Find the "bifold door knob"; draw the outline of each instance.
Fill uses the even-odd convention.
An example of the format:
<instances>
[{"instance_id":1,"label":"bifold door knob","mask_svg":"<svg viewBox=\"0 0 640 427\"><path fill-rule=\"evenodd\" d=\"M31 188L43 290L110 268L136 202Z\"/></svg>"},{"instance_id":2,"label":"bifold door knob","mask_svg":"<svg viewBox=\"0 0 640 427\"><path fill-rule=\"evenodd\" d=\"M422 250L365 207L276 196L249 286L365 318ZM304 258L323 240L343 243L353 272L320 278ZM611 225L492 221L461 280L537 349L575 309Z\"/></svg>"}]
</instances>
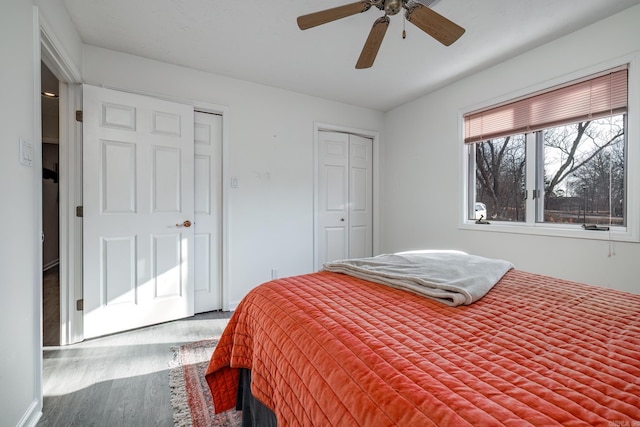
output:
<instances>
[{"instance_id":1,"label":"bifold door knob","mask_svg":"<svg viewBox=\"0 0 640 427\"><path fill-rule=\"evenodd\" d=\"M176 227L187 227L187 228L191 226L192 224L188 219L181 224L176 224Z\"/></svg>"}]
</instances>

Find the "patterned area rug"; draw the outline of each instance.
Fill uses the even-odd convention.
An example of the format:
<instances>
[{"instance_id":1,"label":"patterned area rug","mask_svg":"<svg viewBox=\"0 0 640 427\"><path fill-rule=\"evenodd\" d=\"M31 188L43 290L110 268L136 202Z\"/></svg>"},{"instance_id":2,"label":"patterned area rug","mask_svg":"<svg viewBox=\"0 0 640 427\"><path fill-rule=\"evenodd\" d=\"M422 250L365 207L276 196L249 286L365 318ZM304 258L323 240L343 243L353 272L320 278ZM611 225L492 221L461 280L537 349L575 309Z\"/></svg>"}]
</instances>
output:
<instances>
[{"instance_id":1,"label":"patterned area rug","mask_svg":"<svg viewBox=\"0 0 640 427\"><path fill-rule=\"evenodd\" d=\"M231 410L220 414L215 414L212 398L204 376L209 360L218 341L218 339L199 341L172 348L174 352L174 357L169 374L169 383L171 390L171 402L174 409L174 425L180 427L202 427L207 426L232 427L241 426L242 415L240 411Z\"/></svg>"}]
</instances>

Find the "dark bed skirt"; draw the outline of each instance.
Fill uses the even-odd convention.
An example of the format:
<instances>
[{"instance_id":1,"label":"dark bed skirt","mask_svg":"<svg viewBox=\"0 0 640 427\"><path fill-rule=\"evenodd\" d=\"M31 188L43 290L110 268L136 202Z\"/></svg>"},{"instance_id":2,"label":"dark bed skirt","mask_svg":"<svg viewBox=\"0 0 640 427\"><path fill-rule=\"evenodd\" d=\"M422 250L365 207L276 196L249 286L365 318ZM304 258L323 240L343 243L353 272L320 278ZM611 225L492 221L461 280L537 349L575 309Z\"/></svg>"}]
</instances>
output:
<instances>
[{"instance_id":1,"label":"dark bed skirt","mask_svg":"<svg viewBox=\"0 0 640 427\"><path fill-rule=\"evenodd\" d=\"M236 407L237 410L242 410L242 427L277 427L277 421L274 413L251 394L251 371L247 369L240 369L238 393Z\"/></svg>"}]
</instances>

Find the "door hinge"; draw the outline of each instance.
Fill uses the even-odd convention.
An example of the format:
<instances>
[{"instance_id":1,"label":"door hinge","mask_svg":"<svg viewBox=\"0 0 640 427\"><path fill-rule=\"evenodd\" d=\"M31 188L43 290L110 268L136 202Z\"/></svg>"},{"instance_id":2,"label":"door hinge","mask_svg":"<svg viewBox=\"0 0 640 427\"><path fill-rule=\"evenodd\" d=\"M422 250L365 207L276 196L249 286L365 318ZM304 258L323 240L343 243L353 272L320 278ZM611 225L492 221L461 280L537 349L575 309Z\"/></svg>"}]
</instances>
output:
<instances>
[{"instance_id":1,"label":"door hinge","mask_svg":"<svg viewBox=\"0 0 640 427\"><path fill-rule=\"evenodd\" d=\"M82 218L83 216L83 206L77 206L76 209L76 217Z\"/></svg>"},{"instance_id":2,"label":"door hinge","mask_svg":"<svg viewBox=\"0 0 640 427\"><path fill-rule=\"evenodd\" d=\"M75 115L76 121L81 122L82 124L83 120L83 111L81 110L76 110Z\"/></svg>"},{"instance_id":3,"label":"door hinge","mask_svg":"<svg viewBox=\"0 0 640 427\"><path fill-rule=\"evenodd\" d=\"M79 311L83 311L83 299L78 299L76 302L76 310Z\"/></svg>"}]
</instances>

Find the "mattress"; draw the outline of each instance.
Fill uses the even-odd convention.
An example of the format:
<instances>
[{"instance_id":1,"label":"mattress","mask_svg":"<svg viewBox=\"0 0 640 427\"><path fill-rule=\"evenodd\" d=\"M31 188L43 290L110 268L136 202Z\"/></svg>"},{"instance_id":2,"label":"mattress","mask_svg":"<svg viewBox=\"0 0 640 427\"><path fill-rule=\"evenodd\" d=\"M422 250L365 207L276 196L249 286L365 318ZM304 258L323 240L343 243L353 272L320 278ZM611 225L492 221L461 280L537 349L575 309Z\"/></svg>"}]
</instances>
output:
<instances>
[{"instance_id":1,"label":"mattress","mask_svg":"<svg viewBox=\"0 0 640 427\"><path fill-rule=\"evenodd\" d=\"M347 426L510 425L640 425L640 295L581 284L510 269L485 297L471 305L453 307L404 291L338 273L322 272L271 281L255 288L240 302L215 350L206 373L217 412L235 407L239 368L251 369L251 394L275 413L279 425Z\"/></svg>"}]
</instances>

